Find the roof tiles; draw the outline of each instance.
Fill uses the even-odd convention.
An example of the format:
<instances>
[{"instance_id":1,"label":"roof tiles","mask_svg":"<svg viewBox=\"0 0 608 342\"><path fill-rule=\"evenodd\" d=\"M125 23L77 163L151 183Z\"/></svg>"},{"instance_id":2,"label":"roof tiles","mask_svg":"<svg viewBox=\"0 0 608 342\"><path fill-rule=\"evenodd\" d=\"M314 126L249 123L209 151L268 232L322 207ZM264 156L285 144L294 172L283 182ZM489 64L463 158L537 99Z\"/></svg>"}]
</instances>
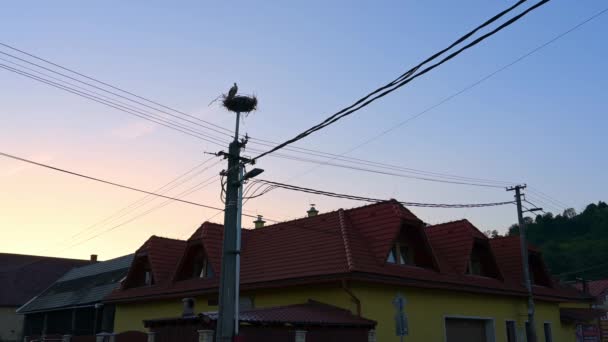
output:
<instances>
[{"instance_id":1,"label":"roof tiles","mask_svg":"<svg viewBox=\"0 0 608 342\"><path fill-rule=\"evenodd\" d=\"M371 281L398 282L415 286L445 288L456 290L482 291L524 296L526 291L513 273L522 271L517 267L519 248L515 249L511 240L492 242L500 270L506 280L464 274L464 270L474 239L487 239L480 231L467 221L458 221L425 229L422 222L396 201L392 200L352 209L335 211L251 230L243 230L241 256L241 289L274 286L286 284L348 279L362 279ZM161 296L176 297L217 291L218 281L221 268L221 257L223 230L221 225L206 222L188 239L188 244L202 243L216 276L210 279L173 280L161 285L116 291L109 297L108 301L130 301ZM423 245L432 255L433 263L440 267L430 268L385 263L390 247L404 229L411 229L419 234ZM180 256L185 254L186 242L171 242L175 246L162 252L173 251L168 255L156 254L152 268L161 267L164 274L178 267ZM577 297L578 293L557 288L534 289L546 297Z\"/></svg>"}]
</instances>

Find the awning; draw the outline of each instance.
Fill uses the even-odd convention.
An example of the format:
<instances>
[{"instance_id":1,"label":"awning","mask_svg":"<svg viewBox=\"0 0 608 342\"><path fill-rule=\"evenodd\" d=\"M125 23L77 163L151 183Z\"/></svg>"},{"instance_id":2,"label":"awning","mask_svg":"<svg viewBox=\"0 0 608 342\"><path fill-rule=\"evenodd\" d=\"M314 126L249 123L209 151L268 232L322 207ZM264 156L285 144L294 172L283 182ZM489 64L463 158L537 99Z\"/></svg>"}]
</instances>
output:
<instances>
[{"instance_id":1,"label":"awning","mask_svg":"<svg viewBox=\"0 0 608 342\"><path fill-rule=\"evenodd\" d=\"M606 315L606 311L601 309L581 308L560 308L560 320L566 322L573 322L582 323L591 321L597 319Z\"/></svg>"}]
</instances>

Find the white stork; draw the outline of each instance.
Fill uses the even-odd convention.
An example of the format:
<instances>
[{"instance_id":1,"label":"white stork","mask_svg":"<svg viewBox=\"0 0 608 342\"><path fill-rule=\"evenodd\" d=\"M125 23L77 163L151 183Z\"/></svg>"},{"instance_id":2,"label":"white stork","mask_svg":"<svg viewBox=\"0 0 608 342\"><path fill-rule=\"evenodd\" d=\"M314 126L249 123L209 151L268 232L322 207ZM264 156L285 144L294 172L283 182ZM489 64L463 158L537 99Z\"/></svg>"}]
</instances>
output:
<instances>
[{"instance_id":1,"label":"white stork","mask_svg":"<svg viewBox=\"0 0 608 342\"><path fill-rule=\"evenodd\" d=\"M237 94L238 88L238 87L236 83L234 83L234 84L230 89L228 93L228 98L235 98L233 97Z\"/></svg>"}]
</instances>

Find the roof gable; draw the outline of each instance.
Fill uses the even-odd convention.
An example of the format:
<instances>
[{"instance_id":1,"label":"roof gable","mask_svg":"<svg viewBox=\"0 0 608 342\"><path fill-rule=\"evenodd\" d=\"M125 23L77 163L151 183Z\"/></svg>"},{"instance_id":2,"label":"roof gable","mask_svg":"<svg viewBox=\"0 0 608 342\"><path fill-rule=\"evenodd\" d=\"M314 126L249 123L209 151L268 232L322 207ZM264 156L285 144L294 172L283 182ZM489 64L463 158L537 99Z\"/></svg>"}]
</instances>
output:
<instances>
[{"instance_id":1,"label":"roof gable","mask_svg":"<svg viewBox=\"0 0 608 342\"><path fill-rule=\"evenodd\" d=\"M93 264L72 269L67 273L51 285L51 286L17 310L20 314L39 311L52 310L77 306L90 305L100 301L117 287L120 281L126 274L134 255L125 256Z\"/></svg>"},{"instance_id":2,"label":"roof gable","mask_svg":"<svg viewBox=\"0 0 608 342\"><path fill-rule=\"evenodd\" d=\"M67 272L74 267L90 264L90 260L84 260L48 257L41 256L0 253L0 284L2 284L2 289L0 292L0 306L21 306L33 297L38 294Z\"/></svg>"},{"instance_id":3,"label":"roof gable","mask_svg":"<svg viewBox=\"0 0 608 342\"><path fill-rule=\"evenodd\" d=\"M523 273L521 251L521 241L519 236L511 236L507 237L503 237L490 239L490 243L496 257L499 266L505 276L505 281L515 284L523 284ZM549 287L553 287L555 285L550 276L542 258L542 255L538 249L532 246L528 246L529 255L535 254L539 261L537 272L540 272ZM535 269L532 269L532 273L534 273Z\"/></svg>"},{"instance_id":4,"label":"roof gable","mask_svg":"<svg viewBox=\"0 0 608 342\"><path fill-rule=\"evenodd\" d=\"M483 233L467 220L461 220L431 226L426 228L426 232L439 258L442 259L442 263L456 274L466 274L469 269L469 265L474 253L481 259L482 269L485 269L485 276L502 279L502 273L499 266L488 239Z\"/></svg>"},{"instance_id":5,"label":"roof gable","mask_svg":"<svg viewBox=\"0 0 608 342\"><path fill-rule=\"evenodd\" d=\"M418 226L422 225L422 221L417 218L408 210L394 200L390 201L384 202L345 211L351 221L361 236L366 240L370 250L373 253L380 264L384 263L391 248L401 231L404 221L410 226Z\"/></svg>"},{"instance_id":6,"label":"roof gable","mask_svg":"<svg viewBox=\"0 0 608 342\"><path fill-rule=\"evenodd\" d=\"M156 236L152 236L137 250L132 261L126 279L125 284L128 288L128 284L135 280L136 272L140 271L140 267L135 266L145 263L149 264L150 269L152 273L155 284L163 283L171 280L176 266L180 258L183 254L186 243L185 241L160 237Z\"/></svg>"}]
</instances>

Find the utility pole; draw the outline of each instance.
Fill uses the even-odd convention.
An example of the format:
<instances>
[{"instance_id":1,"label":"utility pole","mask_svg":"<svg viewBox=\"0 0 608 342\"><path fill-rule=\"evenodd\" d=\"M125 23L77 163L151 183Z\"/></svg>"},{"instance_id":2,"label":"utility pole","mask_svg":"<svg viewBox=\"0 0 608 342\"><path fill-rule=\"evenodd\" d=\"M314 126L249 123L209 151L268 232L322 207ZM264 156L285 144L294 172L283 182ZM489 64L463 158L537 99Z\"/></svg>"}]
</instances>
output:
<instances>
[{"instance_id":1,"label":"utility pole","mask_svg":"<svg viewBox=\"0 0 608 342\"><path fill-rule=\"evenodd\" d=\"M525 189L527 185L517 185L512 187L507 188L507 191L515 191L515 196L517 207L521 252L523 273L525 286L528 294L528 323L526 331L527 339L528 342L537 342L537 337L535 323L535 306L533 296L529 265L528 246L526 237L525 224L523 217L522 204L522 195L521 190Z\"/></svg>"},{"instance_id":2,"label":"utility pole","mask_svg":"<svg viewBox=\"0 0 608 342\"><path fill-rule=\"evenodd\" d=\"M262 169L255 168L244 174L244 165L252 161L240 155L241 149L245 147L248 139L246 134L244 139L239 140L239 128L241 112L248 113L256 109L257 103L257 97L251 96L237 95L238 88L236 82L227 95L223 95L223 103L225 108L237 114L234 138L230 144L228 153L220 152L216 155L223 155L228 161L228 168L220 174L226 177L226 189L223 246L218 306L218 318L216 328L216 342L233 342L238 333L239 325L240 262L241 234L242 199L242 186L245 181L262 173Z\"/></svg>"},{"instance_id":3,"label":"utility pole","mask_svg":"<svg viewBox=\"0 0 608 342\"><path fill-rule=\"evenodd\" d=\"M240 150L247 144L246 140L239 141L239 132L240 112L236 112L236 126L234 140L230 143L228 155L224 154L228 161L228 169L222 173L226 178L226 189L223 248L218 306L218 319L216 328L217 342L232 342L238 331L239 284L240 244L241 226L240 213L241 205L242 173L243 167L241 163Z\"/></svg>"}]
</instances>

